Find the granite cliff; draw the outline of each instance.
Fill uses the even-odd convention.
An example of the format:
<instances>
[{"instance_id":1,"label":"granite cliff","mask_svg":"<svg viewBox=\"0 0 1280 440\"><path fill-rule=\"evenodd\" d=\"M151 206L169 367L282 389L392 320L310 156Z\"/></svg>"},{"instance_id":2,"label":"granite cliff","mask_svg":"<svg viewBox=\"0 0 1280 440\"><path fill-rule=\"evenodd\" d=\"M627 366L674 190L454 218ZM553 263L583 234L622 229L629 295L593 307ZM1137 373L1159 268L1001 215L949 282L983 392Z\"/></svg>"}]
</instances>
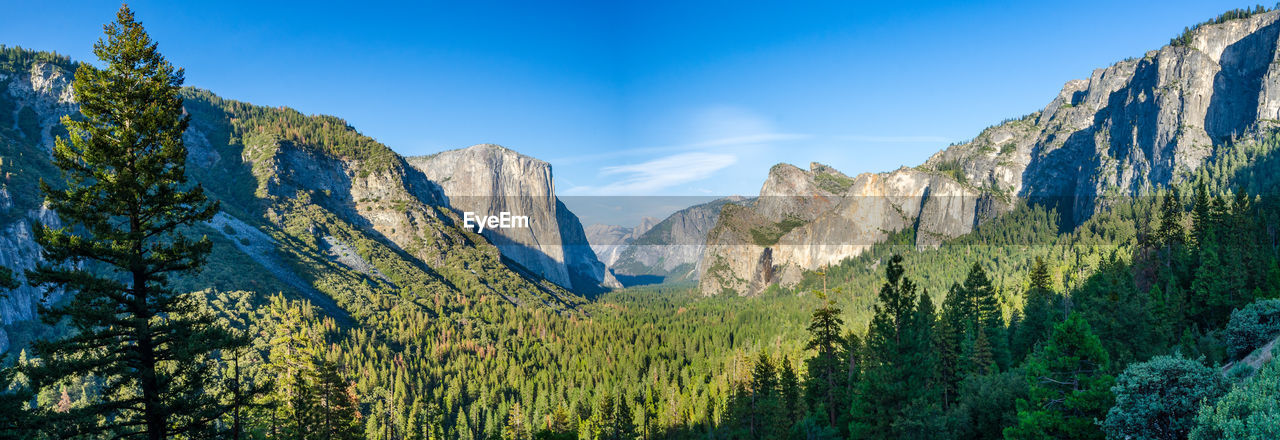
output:
<instances>
[{"instance_id":1,"label":"granite cliff","mask_svg":"<svg viewBox=\"0 0 1280 440\"><path fill-rule=\"evenodd\" d=\"M918 247L930 247L971 231L976 224L1001 213L1020 200L1049 205L1059 210L1067 229L1090 217L1107 195L1135 196L1188 175L1213 155L1217 147L1280 125L1280 65L1277 61L1277 41L1280 37L1280 13L1274 11L1197 27L1167 46L1092 72L1086 79L1070 80L1042 110L986 128L973 139L947 148L916 167L849 177L817 163L807 171L786 164L773 167L756 201L726 208L708 239L708 250L702 261L700 286L705 295L725 292L756 294L772 283L793 284L802 271L817 269L857 254L894 232L913 227Z\"/></svg>"},{"instance_id":2,"label":"granite cliff","mask_svg":"<svg viewBox=\"0 0 1280 440\"><path fill-rule=\"evenodd\" d=\"M484 229L480 234L498 247L504 257L561 286L588 294L598 293L602 288L621 287L592 250L580 221L555 195L552 168L548 163L497 145L483 144L462 149L447 151L428 156L410 157L406 161L442 190L445 204L460 212L472 212L482 216L507 212L514 216L526 216L529 220L528 227Z\"/></svg>"},{"instance_id":3,"label":"granite cliff","mask_svg":"<svg viewBox=\"0 0 1280 440\"><path fill-rule=\"evenodd\" d=\"M619 279L643 283L696 280L699 273L698 266L702 259L708 234L716 223L724 206L733 202L742 202L744 198L735 196L716 200L682 209L647 228L624 245L614 249L618 257L610 263L610 268Z\"/></svg>"}]
</instances>

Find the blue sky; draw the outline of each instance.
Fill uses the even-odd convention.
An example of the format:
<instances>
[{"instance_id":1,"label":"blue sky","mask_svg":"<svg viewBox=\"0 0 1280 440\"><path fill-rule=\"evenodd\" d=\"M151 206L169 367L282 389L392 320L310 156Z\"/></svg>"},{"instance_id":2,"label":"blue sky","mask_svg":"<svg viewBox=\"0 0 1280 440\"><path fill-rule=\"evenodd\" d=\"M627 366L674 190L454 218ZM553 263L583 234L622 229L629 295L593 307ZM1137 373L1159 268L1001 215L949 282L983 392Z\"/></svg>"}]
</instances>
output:
<instances>
[{"instance_id":1,"label":"blue sky","mask_svg":"<svg viewBox=\"0 0 1280 440\"><path fill-rule=\"evenodd\" d=\"M890 5L853 2L738 2L415 2L411 5L372 2L129 2L169 60L187 69L187 85L210 89L221 96L264 105L287 105L305 113L337 115L404 155L419 155L481 143L497 143L552 163L561 195L635 195L702 196L756 193L770 165L822 161L852 175L915 165L951 142L967 139L988 125L1042 108L1068 80L1087 77L1093 69L1158 48L1187 26L1248 3L1201 1L1131 2L921 2ZM108 1L80 2L13 2L0 17L0 43L63 53L83 61L120 4Z\"/></svg>"}]
</instances>

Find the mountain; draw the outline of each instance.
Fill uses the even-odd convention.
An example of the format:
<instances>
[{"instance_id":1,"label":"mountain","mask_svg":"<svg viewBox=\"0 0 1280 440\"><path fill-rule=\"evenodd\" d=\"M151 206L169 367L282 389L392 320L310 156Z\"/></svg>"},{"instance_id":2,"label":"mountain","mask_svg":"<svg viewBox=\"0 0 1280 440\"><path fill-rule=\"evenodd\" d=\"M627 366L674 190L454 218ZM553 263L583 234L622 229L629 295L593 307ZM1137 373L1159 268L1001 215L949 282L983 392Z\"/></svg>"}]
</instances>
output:
<instances>
[{"instance_id":1,"label":"mountain","mask_svg":"<svg viewBox=\"0 0 1280 440\"><path fill-rule=\"evenodd\" d=\"M581 293L594 294L611 287L621 287L597 258L577 217L555 196L551 164L497 145L482 144L462 149L447 151L431 155L407 158L407 162L442 190L445 203L463 214L470 212L483 216L505 213L529 218L528 227L490 228L480 231L481 235L496 245L504 256L536 274L561 286Z\"/></svg>"},{"instance_id":2,"label":"mountain","mask_svg":"<svg viewBox=\"0 0 1280 440\"><path fill-rule=\"evenodd\" d=\"M1164 47L1092 72L1089 78L1069 81L1042 110L987 128L970 141L950 146L916 167L850 177L816 163L807 171L783 163L772 168L755 202L727 206L708 239L708 250L701 263L700 287L705 295L726 292L754 295L773 283L794 284L803 271L814 270L857 255L896 232L911 230L917 247L930 247L973 230L975 226L1025 201L1057 208L1067 229L1088 219L1109 196L1137 196L1187 177L1213 155L1220 145L1280 125L1280 72L1276 48L1280 32L1279 13L1273 11L1196 26Z\"/></svg>"},{"instance_id":3,"label":"mountain","mask_svg":"<svg viewBox=\"0 0 1280 440\"><path fill-rule=\"evenodd\" d=\"M598 293L607 276L588 246L575 216L556 201L549 185L544 194L554 230L569 244L559 273L523 263L525 254L517 254L464 227L462 214L450 204L448 182L438 183L384 145L362 135L340 119L327 116L308 116L287 108L270 108L224 99L204 90L184 89L184 109L192 120L184 139L189 151L188 174L222 204L222 213L195 232L212 237L215 248L205 271L176 281L177 287L188 290L282 292L288 297L306 300L345 327L406 307L434 316L455 315L477 303L497 300L506 304L566 311L584 301L575 291L585 285L592 287L587 293ZM31 237L31 223L59 224L56 216L43 208L37 184L41 179L56 184L62 179L48 156L56 136L66 134L58 120L77 111L70 83L76 64L64 57L12 48L0 49L0 229L0 265L13 269L18 278L41 261L40 250ZM44 290L24 285L0 299L0 318L10 331L36 331L12 324L33 320ZM529 169L486 170L500 179L551 179L545 163L522 157L525 162L542 164ZM6 348L11 335L0 333L0 348ZM580 284L573 277L592 277L590 283ZM528 177L509 173L536 173Z\"/></svg>"},{"instance_id":4,"label":"mountain","mask_svg":"<svg viewBox=\"0 0 1280 440\"><path fill-rule=\"evenodd\" d=\"M694 280L699 273L697 266L702 258L708 234L720 215L722 207L733 202L741 202L744 198L735 196L720 199L686 208L676 212L649 228L618 250L616 260L610 264L610 268L619 279L641 283Z\"/></svg>"},{"instance_id":5,"label":"mountain","mask_svg":"<svg viewBox=\"0 0 1280 440\"><path fill-rule=\"evenodd\" d=\"M600 260L608 266L612 266L617 260L626 246L645 233L661 220L646 216L642 218L636 227L628 227L616 225L610 225L594 224L586 227L585 231L588 241Z\"/></svg>"}]
</instances>

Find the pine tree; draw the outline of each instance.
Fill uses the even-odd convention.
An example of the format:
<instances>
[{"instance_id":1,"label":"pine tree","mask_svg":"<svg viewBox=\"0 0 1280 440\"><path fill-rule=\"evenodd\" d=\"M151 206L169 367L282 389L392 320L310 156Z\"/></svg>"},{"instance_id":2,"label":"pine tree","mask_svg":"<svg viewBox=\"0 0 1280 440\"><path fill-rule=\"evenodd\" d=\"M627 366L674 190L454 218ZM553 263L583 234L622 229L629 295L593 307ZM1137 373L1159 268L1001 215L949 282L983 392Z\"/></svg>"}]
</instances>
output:
<instances>
[{"instance_id":1,"label":"pine tree","mask_svg":"<svg viewBox=\"0 0 1280 440\"><path fill-rule=\"evenodd\" d=\"M616 415L615 401L611 394L605 393L600 402L597 410L593 416L596 420L596 425L600 431L600 438L610 440L616 440L620 438L617 434L615 421L614 419Z\"/></svg>"},{"instance_id":2,"label":"pine tree","mask_svg":"<svg viewBox=\"0 0 1280 440\"><path fill-rule=\"evenodd\" d=\"M805 360L806 376L804 385L806 402L809 410L815 413L820 427L832 427L842 431L839 421L848 413L848 397L847 388L850 371L844 351L847 341L840 334L843 321L839 316L841 312L832 299L828 300L823 306L815 310L808 328L810 338L805 349L817 351L813 357Z\"/></svg>"},{"instance_id":3,"label":"pine tree","mask_svg":"<svg viewBox=\"0 0 1280 440\"><path fill-rule=\"evenodd\" d=\"M613 432L616 438L620 440L634 440L636 437L636 426L634 422L634 416L628 402L630 399L623 393L618 397L616 408L616 412L613 418Z\"/></svg>"},{"instance_id":4,"label":"pine tree","mask_svg":"<svg viewBox=\"0 0 1280 440\"><path fill-rule=\"evenodd\" d=\"M330 440L353 440L361 437L356 420L357 409L351 396L348 392L348 384L341 376L336 362L325 359L322 354L317 354L314 361L317 415L319 425L317 430L319 438ZM415 425L411 428L421 428Z\"/></svg>"},{"instance_id":5,"label":"pine tree","mask_svg":"<svg viewBox=\"0 0 1280 440\"><path fill-rule=\"evenodd\" d=\"M1104 419L1114 400L1110 388L1114 381L1107 373L1110 363L1108 354L1083 317L1074 312L1062 323L1056 325L1046 346L1031 357L1027 365L1027 379L1030 386L1030 399L1018 401L1018 425L1005 429L1005 437L1009 439L1100 439L1104 436L1096 422Z\"/></svg>"},{"instance_id":6,"label":"pine tree","mask_svg":"<svg viewBox=\"0 0 1280 440\"><path fill-rule=\"evenodd\" d=\"M1167 249L1180 246L1185 242L1185 233L1182 222L1183 218L1183 207L1178 197L1176 188L1171 188L1163 193L1160 209L1160 221L1156 235L1156 239L1160 246Z\"/></svg>"},{"instance_id":7,"label":"pine tree","mask_svg":"<svg viewBox=\"0 0 1280 440\"><path fill-rule=\"evenodd\" d=\"M976 341L976 332L985 332L991 347L992 356L1001 371L1009 369L1011 358L1005 325L999 301L994 287L986 273L979 263L975 263L971 268L962 287L969 301L970 340Z\"/></svg>"},{"instance_id":8,"label":"pine tree","mask_svg":"<svg viewBox=\"0 0 1280 440\"><path fill-rule=\"evenodd\" d=\"M932 345L933 309L928 300L920 305L914 282L904 276L901 255L894 255L886 267L886 281L881 288L866 340L867 364L852 406L851 436L858 438L913 438L925 435L932 430L928 423L938 417L934 389L935 381Z\"/></svg>"},{"instance_id":9,"label":"pine tree","mask_svg":"<svg viewBox=\"0 0 1280 440\"><path fill-rule=\"evenodd\" d=\"M799 379L789 359L784 358L781 362L781 370L779 376L780 397L782 406L782 426L789 427L798 422L804 410L801 407Z\"/></svg>"},{"instance_id":10,"label":"pine tree","mask_svg":"<svg viewBox=\"0 0 1280 440\"><path fill-rule=\"evenodd\" d=\"M1019 361L1032 351L1035 346L1047 338L1053 325L1061 320L1062 314L1060 310L1061 300L1056 292L1052 288L1052 279L1046 262L1037 256L1029 277L1029 285L1026 296L1022 319L1014 336L1014 341L1011 348L1013 359Z\"/></svg>"},{"instance_id":11,"label":"pine tree","mask_svg":"<svg viewBox=\"0 0 1280 440\"><path fill-rule=\"evenodd\" d=\"M944 409L949 409L956 401L960 384L963 378L963 356L967 323L964 314L966 298L964 292L958 284L953 284L944 299L941 315L935 334L935 344L938 354L938 378L942 404Z\"/></svg>"},{"instance_id":12,"label":"pine tree","mask_svg":"<svg viewBox=\"0 0 1280 440\"><path fill-rule=\"evenodd\" d=\"M52 324L66 318L76 332L72 337L37 343L34 349L44 362L31 372L33 385L41 390L73 378L92 375L102 381L101 395L63 414L39 413L36 426L64 433L126 435L154 440L208 434L227 408L211 390L217 352L243 345L197 308L193 296L176 293L168 286L171 276L200 270L212 246L208 239L193 240L184 235L186 228L211 218L219 208L208 200L200 187L187 185L185 162L188 153L181 140L188 123L179 94L184 72L169 65L127 7L120 7L116 22L105 26L106 36L95 44L94 53L105 65L80 64L73 85L83 119L62 118L71 137L58 139L52 158L67 180L65 191L41 183L49 204L67 225L59 229L37 224L33 230L48 262L27 275L33 283L63 288L75 294L71 301L44 311L44 318ZM101 270L83 272L69 262L94 261Z\"/></svg>"},{"instance_id":13,"label":"pine tree","mask_svg":"<svg viewBox=\"0 0 1280 440\"><path fill-rule=\"evenodd\" d=\"M645 394L644 406L642 412L643 419L642 428L642 434L644 439L649 440L655 438L658 434L660 421L658 417L659 409L658 397L655 389L650 387Z\"/></svg>"},{"instance_id":14,"label":"pine tree","mask_svg":"<svg viewBox=\"0 0 1280 440\"><path fill-rule=\"evenodd\" d=\"M502 431L502 440L530 440L530 433L524 419L524 414L519 401L511 409L508 414L507 422Z\"/></svg>"},{"instance_id":15,"label":"pine tree","mask_svg":"<svg viewBox=\"0 0 1280 440\"><path fill-rule=\"evenodd\" d=\"M969 364L967 371L974 375L989 375L996 371L996 365L990 344L988 341L986 332L978 332L972 345L971 353L969 357Z\"/></svg>"},{"instance_id":16,"label":"pine tree","mask_svg":"<svg viewBox=\"0 0 1280 440\"><path fill-rule=\"evenodd\" d=\"M1209 230L1211 219L1211 215L1210 198L1204 182L1201 180L1196 183L1194 189L1193 202L1191 214L1192 218L1192 236L1195 240L1195 245L1200 245L1204 243Z\"/></svg>"},{"instance_id":17,"label":"pine tree","mask_svg":"<svg viewBox=\"0 0 1280 440\"><path fill-rule=\"evenodd\" d=\"M760 439L779 438L782 431L779 427L779 414L781 410L778 393L778 381L775 367L766 353L761 352L758 356L752 371L748 424L749 438Z\"/></svg>"}]
</instances>

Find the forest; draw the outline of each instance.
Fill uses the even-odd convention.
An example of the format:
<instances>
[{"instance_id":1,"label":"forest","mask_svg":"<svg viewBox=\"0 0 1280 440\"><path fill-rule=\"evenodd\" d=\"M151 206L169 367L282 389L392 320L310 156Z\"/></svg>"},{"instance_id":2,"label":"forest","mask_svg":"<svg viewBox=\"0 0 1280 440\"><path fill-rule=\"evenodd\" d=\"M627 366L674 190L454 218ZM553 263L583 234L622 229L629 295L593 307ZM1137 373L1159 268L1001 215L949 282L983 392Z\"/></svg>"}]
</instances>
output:
<instances>
[{"instance_id":1,"label":"forest","mask_svg":"<svg viewBox=\"0 0 1280 440\"><path fill-rule=\"evenodd\" d=\"M4 170L17 168L8 184L20 202L43 199L64 223L33 225L48 262L25 274L26 282L75 292L42 308L42 325L19 332L0 372L0 438L43 439L599 439L1072 438L1199 439L1280 437L1280 364L1270 362L1280 320L1280 133L1261 131L1217 147L1209 163L1139 197L1105 197L1088 220L1069 225L1050 203L1028 201L935 249L916 249L910 228L854 258L806 276L796 287L773 286L757 297L703 296L687 283L618 290L590 299L515 274L473 234L446 232L414 252L437 249L441 264L429 268L340 215L331 196L320 192L271 193L282 172L268 167L279 149L294 148L360 163L367 177L403 173L404 163L388 147L360 134L341 119L231 101L183 85L183 72L168 63L126 6L94 49L106 68L74 63L64 57L10 48L0 52L0 68L18 72L39 61L73 69L80 114L65 118L49 163L20 120L0 125ZM206 223L221 213L262 220L284 263L340 309L337 314L264 268L239 263L237 230L216 231ZM193 123L211 132L224 157L247 158L213 171L190 168L183 134ZM376 278L329 263L318 249L316 230L343 239L380 270ZM397 210L436 210L407 200L386 200ZM17 289L17 273L1 270L0 289Z\"/></svg>"}]
</instances>

